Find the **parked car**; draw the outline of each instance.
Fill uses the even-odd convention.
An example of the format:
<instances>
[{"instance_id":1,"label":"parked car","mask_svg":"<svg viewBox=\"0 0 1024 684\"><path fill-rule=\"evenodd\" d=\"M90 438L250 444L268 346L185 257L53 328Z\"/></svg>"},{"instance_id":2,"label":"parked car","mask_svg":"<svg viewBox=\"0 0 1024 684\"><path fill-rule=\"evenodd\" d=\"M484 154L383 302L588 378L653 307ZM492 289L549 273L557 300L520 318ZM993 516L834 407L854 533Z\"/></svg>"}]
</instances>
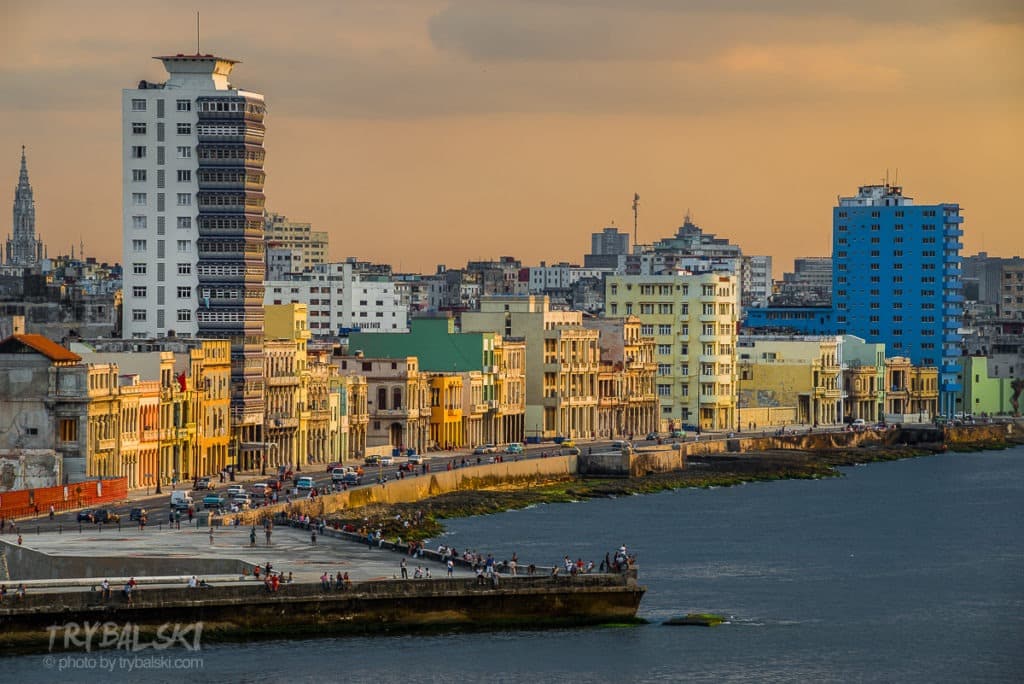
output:
<instances>
[{"instance_id":1,"label":"parked car","mask_svg":"<svg viewBox=\"0 0 1024 684\"><path fill-rule=\"evenodd\" d=\"M147 510L144 508L132 508L129 515L129 521L138 521L147 515Z\"/></svg>"},{"instance_id":2,"label":"parked car","mask_svg":"<svg viewBox=\"0 0 1024 684\"><path fill-rule=\"evenodd\" d=\"M243 494L232 496L230 500L230 506L236 506L241 510L245 510L251 507L252 503L251 497L247 494L243 493Z\"/></svg>"},{"instance_id":3,"label":"parked car","mask_svg":"<svg viewBox=\"0 0 1024 684\"><path fill-rule=\"evenodd\" d=\"M514 454L523 453L524 449L523 444L517 442L509 443L504 451L509 454Z\"/></svg>"},{"instance_id":4,"label":"parked car","mask_svg":"<svg viewBox=\"0 0 1024 684\"><path fill-rule=\"evenodd\" d=\"M204 509L222 510L225 506L225 499L220 496L215 494L211 494L204 497L202 502Z\"/></svg>"},{"instance_id":5,"label":"parked car","mask_svg":"<svg viewBox=\"0 0 1024 684\"><path fill-rule=\"evenodd\" d=\"M380 465L384 467L388 467L394 465L394 458L390 456L385 456L380 459Z\"/></svg>"},{"instance_id":6,"label":"parked car","mask_svg":"<svg viewBox=\"0 0 1024 684\"><path fill-rule=\"evenodd\" d=\"M90 509L78 511L77 518L77 522L94 522L95 511Z\"/></svg>"},{"instance_id":7,"label":"parked car","mask_svg":"<svg viewBox=\"0 0 1024 684\"><path fill-rule=\"evenodd\" d=\"M420 465L423 463L424 457L421 455L414 453L408 457L407 461L407 465Z\"/></svg>"},{"instance_id":8,"label":"parked car","mask_svg":"<svg viewBox=\"0 0 1024 684\"><path fill-rule=\"evenodd\" d=\"M373 455L367 456L364 460L364 465L369 466L376 466L379 464L380 460L378 456Z\"/></svg>"},{"instance_id":9,"label":"parked car","mask_svg":"<svg viewBox=\"0 0 1024 684\"><path fill-rule=\"evenodd\" d=\"M229 498L233 498L238 495L245 495L245 486L240 484L228 486L226 493Z\"/></svg>"},{"instance_id":10,"label":"parked car","mask_svg":"<svg viewBox=\"0 0 1024 684\"><path fill-rule=\"evenodd\" d=\"M312 477L304 476L298 478L295 483L296 488L300 490L308 490L312 489L314 485L314 481Z\"/></svg>"},{"instance_id":11,"label":"parked car","mask_svg":"<svg viewBox=\"0 0 1024 684\"><path fill-rule=\"evenodd\" d=\"M215 489L215 483L210 479L212 478L204 477L196 480L193 489L196 490L211 490Z\"/></svg>"},{"instance_id":12,"label":"parked car","mask_svg":"<svg viewBox=\"0 0 1024 684\"><path fill-rule=\"evenodd\" d=\"M339 461L328 463L326 467L326 472L330 473L337 468L343 467L343 463Z\"/></svg>"},{"instance_id":13,"label":"parked car","mask_svg":"<svg viewBox=\"0 0 1024 684\"><path fill-rule=\"evenodd\" d=\"M348 472L345 468L341 467L337 467L331 471L331 479L333 483L338 483L343 481Z\"/></svg>"},{"instance_id":14,"label":"parked car","mask_svg":"<svg viewBox=\"0 0 1024 684\"><path fill-rule=\"evenodd\" d=\"M356 486L361 484L361 477L355 473L350 472L345 474L342 483L348 486Z\"/></svg>"},{"instance_id":15,"label":"parked car","mask_svg":"<svg viewBox=\"0 0 1024 684\"><path fill-rule=\"evenodd\" d=\"M575 441L572 439L564 439L560 444L560 448L572 448L576 447Z\"/></svg>"},{"instance_id":16,"label":"parked car","mask_svg":"<svg viewBox=\"0 0 1024 684\"><path fill-rule=\"evenodd\" d=\"M651 432L646 435L645 439L648 440L652 440L650 441L656 440L659 438L659 434L656 432Z\"/></svg>"},{"instance_id":17,"label":"parked car","mask_svg":"<svg viewBox=\"0 0 1024 684\"><path fill-rule=\"evenodd\" d=\"M496 453L496 447L492 444L483 444L475 448L473 452L476 455Z\"/></svg>"},{"instance_id":18,"label":"parked car","mask_svg":"<svg viewBox=\"0 0 1024 684\"><path fill-rule=\"evenodd\" d=\"M851 425L856 428L859 427L866 427L866 421L862 418L857 418L852 421Z\"/></svg>"},{"instance_id":19,"label":"parked car","mask_svg":"<svg viewBox=\"0 0 1024 684\"><path fill-rule=\"evenodd\" d=\"M176 490L171 492L170 503L170 508L177 510L186 510L194 505L193 499L190 493L184 490Z\"/></svg>"}]
</instances>

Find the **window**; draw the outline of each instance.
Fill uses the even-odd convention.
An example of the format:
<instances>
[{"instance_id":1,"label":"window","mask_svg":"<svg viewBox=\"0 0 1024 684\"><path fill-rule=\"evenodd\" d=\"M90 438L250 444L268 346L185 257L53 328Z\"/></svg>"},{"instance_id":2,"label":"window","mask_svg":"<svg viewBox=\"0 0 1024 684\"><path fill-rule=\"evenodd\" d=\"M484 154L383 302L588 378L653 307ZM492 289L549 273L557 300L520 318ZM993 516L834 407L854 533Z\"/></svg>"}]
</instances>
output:
<instances>
[{"instance_id":1,"label":"window","mask_svg":"<svg viewBox=\"0 0 1024 684\"><path fill-rule=\"evenodd\" d=\"M60 419L59 426L59 430L60 440L66 442L76 442L78 439L78 423L76 419Z\"/></svg>"},{"instance_id":2,"label":"window","mask_svg":"<svg viewBox=\"0 0 1024 684\"><path fill-rule=\"evenodd\" d=\"M657 384L657 392L658 396L671 396L671 385L665 384Z\"/></svg>"},{"instance_id":3,"label":"window","mask_svg":"<svg viewBox=\"0 0 1024 684\"><path fill-rule=\"evenodd\" d=\"M132 122L132 133L135 135L145 135L147 131L147 127L146 123L138 122Z\"/></svg>"},{"instance_id":4,"label":"window","mask_svg":"<svg viewBox=\"0 0 1024 684\"><path fill-rule=\"evenodd\" d=\"M672 326L669 324L660 324L658 327L658 335L672 335Z\"/></svg>"},{"instance_id":5,"label":"window","mask_svg":"<svg viewBox=\"0 0 1024 684\"><path fill-rule=\"evenodd\" d=\"M177 289L177 297L186 299L191 297L191 287L187 286L179 286Z\"/></svg>"},{"instance_id":6,"label":"window","mask_svg":"<svg viewBox=\"0 0 1024 684\"><path fill-rule=\"evenodd\" d=\"M132 320L138 322L147 320L147 311L144 309L132 309Z\"/></svg>"},{"instance_id":7,"label":"window","mask_svg":"<svg viewBox=\"0 0 1024 684\"><path fill-rule=\"evenodd\" d=\"M657 347L657 353L660 355L671 355L671 344L659 344Z\"/></svg>"},{"instance_id":8,"label":"window","mask_svg":"<svg viewBox=\"0 0 1024 684\"><path fill-rule=\"evenodd\" d=\"M191 264L189 263L177 263L177 271L179 275L190 275L192 271Z\"/></svg>"},{"instance_id":9,"label":"window","mask_svg":"<svg viewBox=\"0 0 1024 684\"><path fill-rule=\"evenodd\" d=\"M147 263L142 263L137 262L132 264L133 274L138 275L147 275Z\"/></svg>"},{"instance_id":10,"label":"window","mask_svg":"<svg viewBox=\"0 0 1024 684\"><path fill-rule=\"evenodd\" d=\"M131 151L131 157L137 159L146 158L146 146L132 146Z\"/></svg>"},{"instance_id":11,"label":"window","mask_svg":"<svg viewBox=\"0 0 1024 684\"><path fill-rule=\"evenodd\" d=\"M187 112L191 111L191 101L186 99L177 99L176 102L176 110L179 112Z\"/></svg>"},{"instance_id":12,"label":"window","mask_svg":"<svg viewBox=\"0 0 1024 684\"><path fill-rule=\"evenodd\" d=\"M146 193L132 193L132 204L135 206L145 206L147 202Z\"/></svg>"},{"instance_id":13,"label":"window","mask_svg":"<svg viewBox=\"0 0 1024 684\"><path fill-rule=\"evenodd\" d=\"M187 216L178 216L177 219L177 228L182 229L191 229L192 225L192 218Z\"/></svg>"},{"instance_id":14,"label":"window","mask_svg":"<svg viewBox=\"0 0 1024 684\"><path fill-rule=\"evenodd\" d=\"M147 179L147 171L144 169L132 169L132 182L145 182Z\"/></svg>"},{"instance_id":15,"label":"window","mask_svg":"<svg viewBox=\"0 0 1024 684\"><path fill-rule=\"evenodd\" d=\"M177 123L177 134L182 135L187 135L191 134L191 123Z\"/></svg>"},{"instance_id":16,"label":"window","mask_svg":"<svg viewBox=\"0 0 1024 684\"><path fill-rule=\"evenodd\" d=\"M192 197L191 193L177 193L177 206L191 206Z\"/></svg>"},{"instance_id":17,"label":"window","mask_svg":"<svg viewBox=\"0 0 1024 684\"><path fill-rule=\"evenodd\" d=\"M653 324L645 324L641 326L641 336L653 336L654 332L654 328Z\"/></svg>"},{"instance_id":18,"label":"window","mask_svg":"<svg viewBox=\"0 0 1024 684\"><path fill-rule=\"evenodd\" d=\"M133 229L147 229L147 217L143 215L133 215L132 218L132 225Z\"/></svg>"},{"instance_id":19,"label":"window","mask_svg":"<svg viewBox=\"0 0 1024 684\"><path fill-rule=\"evenodd\" d=\"M191 321L192 317L192 312L188 309L177 309L177 321L182 322L186 322Z\"/></svg>"},{"instance_id":20,"label":"window","mask_svg":"<svg viewBox=\"0 0 1024 684\"><path fill-rule=\"evenodd\" d=\"M146 251L147 247L147 241L143 239L132 239L132 245L133 251Z\"/></svg>"},{"instance_id":21,"label":"window","mask_svg":"<svg viewBox=\"0 0 1024 684\"><path fill-rule=\"evenodd\" d=\"M146 290L147 290L146 286L133 286L132 291L132 296L135 297L142 298L146 297Z\"/></svg>"},{"instance_id":22,"label":"window","mask_svg":"<svg viewBox=\"0 0 1024 684\"><path fill-rule=\"evenodd\" d=\"M191 252L191 240L177 240L177 252Z\"/></svg>"},{"instance_id":23,"label":"window","mask_svg":"<svg viewBox=\"0 0 1024 684\"><path fill-rule=\"evenodd\" d=\"M132 99L131 104L131 110L135 112L146 111L146 99Z\"/></svg>"},{"instance_id":24,"label":"window","mask_svg":"<svg viewBox=\"0 0 1024 684\"><path fill-rule=\"evenodd\" d=\"M186 159L191 158L192 154L192 148L189 146L177 146L177 158L182 159Z\"/></svg>"},{"instance_id":25,"label":"window","mask_svg":"<svg viewBox=\"0 0 1024 684\"><path fill-rule=\"evenodd\" d=\"M657 372L659 376L666 376L671 375L671 364L658 364Z\"/></svg>"},{"instance_id":26,"label":"window","mask_svg":"<svg viewBox=\"0 0 1024 684\"><path fill-rule=\"evenodd\" d=\"M178 182L191 182L192 179L191 174L191 170L177 170L177 178Z\"/></svg>"}]
</instances>

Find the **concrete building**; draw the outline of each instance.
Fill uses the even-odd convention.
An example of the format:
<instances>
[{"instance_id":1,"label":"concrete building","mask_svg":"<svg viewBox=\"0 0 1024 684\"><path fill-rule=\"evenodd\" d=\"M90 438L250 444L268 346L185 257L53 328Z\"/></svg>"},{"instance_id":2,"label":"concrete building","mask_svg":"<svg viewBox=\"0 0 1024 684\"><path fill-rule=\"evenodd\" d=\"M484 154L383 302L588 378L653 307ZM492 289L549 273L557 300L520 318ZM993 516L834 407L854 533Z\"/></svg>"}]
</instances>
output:
<instances>
[{"instance_id":1,"label":"concrete building","mask_svg":"<svg viewBox=\"0 0 1024 684\"><path fill-rule=\"evenodd\" d=\"M638 317L584 319L584 326L598 331L601 357L601 368L599 372L599 394L597 435L610 438L644 437L647 433L659 430L660 405L655 388L657 365L655 361L655 338L641 336L642 323Z\"/></svg>"},{"instance_id":2,"label":"concrete building","mask_svg":"<svg viewBox=\"0 0 1024 684\"><path fill-rule=\"evenodd\" d=\"M606 227L599 233L591 233L591 252L584 255L584 267L611 270L617 269L619 262L619 258L629 254L630 238L628 232L623 232L614 226Z\"/></svg>"},{"instance_id":3,"label":"concrete building","mask_svg":"<svg viewBox=\"0 0 1024 684\"><path fill-rule=\"evenodd\" d=\"M582 313L577 311L552 311L548 297L529 296L481 297L479 311L462 313L462 328L463 332L496 332L504 338L523 338L525 342L525 432L527 438L582 437L597 433L596 415L598 391L597 374L600 368L600 356L597 331L583 328Z\"/></svg>"},{"instance_id":4,"label":"concrete building","mask_svg":"<svg viewBox=\"0 0 1024 684\"><path fill-rule=\"evenodd\" d=\"M316 337L335 337L348 335L352 332L406 332L408 328L408 304L403 302L389 267L361 262L351 257L344 262L329 263L316 265L313 270L289 279L266 282L265 303L269 305L300 303L308 307L310 332Z\"/></svg>"},{"instance_id":5,"label":"concrete building","mask_svg":"<svg viewBox=\"0 0 1024 684\"><path fill-rule=\"evenodd\" d=\"M832 279L832 261L830 257L802 257L794 260L794 270L783 274L782 282L776 284L776 290L771 299L771 306L796 306L813 307L818 306L831 307Z\"/></svg>"},{"instance_id":6,"label":"concrete building","mask_svg":"<svg viewBox=\"0 0 1024 684\"><path fill-rule=\"evenodd\" d=\"M260 94L235 88L228 80L236 61L209 55L180 55L159 56L169 76L165 83L140 82L137 88L125 89L122 96L123 144L123 225L124 283L123 336L145 338L178 335L230 340L232 345L231 423L241 442L262 443L263 401L262 361L264 254L264 99Z\"/></svg>"},{"instance_id":7,"label":"concrete building","mask_svg":"<svg viewBox=\"0 0 1024 684\"><path fill-rule=\"evenodd\" d=\"M1024 387L1024 380L998 376L991 370L993 363L991 359L975 356L966 356L961 359L963 370L961 379L964 387L962 411L977 417L985 415L1019 415L1021 387ZM1018 405L1014 406L1015 398Z\"/></svg>"},{"instance_id":8,"label":"concrete building","mask_svg":"<svg viewBox=\"0 0 1024 684\"><path fill-rule=\"evenodd\" d=\"M836 333L851 333L867 340L884 342L891 354L907 357L913 365L940 367L942 413L953 413L955 397L963 389L956 381L961 340L960 333L964 299L960 277L962 222L959 205L952 203L919 206L903 194L901 187L886 184L861 186L855 196L841 197L833 211L833 295Z\"/></svg>"},{"instance_id":9,"label":"concrete building","mask_svg":"<svg viewBox=\"0 0 1024 684\"><path fill-rule=\"evenodd\" d=\"M660 430L673 430L688 426L705 430L726 430L735 426L736 388L736 326L739 310L739 291L736 275L710 273L694 274L680 272L670 275L630 276L611 276L606 281L606 316L611 317L636 315L641 320L641 336L654 338L657 368L656 389L660 403Z\"/></svg>"},{"instance_id":10,"label":"concrete building","mask_svg":"<svg viewBox=\"0 0 1024 684\"><path fill-rule=\"evenodd\" d=\"M17 473L28 466L28 455L34 455L35 467L49 471L37 474L44 477L37 486L43 486L82 481L86 479L86 457L90 438L86 379L80 369L81 356L39 335L16 333L0 342L0 426L0 457L4 462L0 474L0 490L11 489L18 483L25 487L26 477ZM28 477L30 482L39 478Z\"/></svg>"},{"instance_id":11,"label":"concrete building","mask_svg":"<svg viewBox=\"0 0 1024 684\"><path fill-rule=\"evenodd\" d=\"M738 362L740 369L739 395L743 408L772 408L795 407L795 422L800 424L819 425L833 425L841 423L844 415L843 405L845 396L842 376L844 340L839 336L811 336L799 337L760 335L741 335L738 340Z\"/></svg>"},{"instance_id":12,"label":"concrete building","mask_svg":"<svg viewBox=\"0 0 1024 684\"><path fill-rule=\"evenodd\" d=\"M43 242L36 237L35 214L35 205L32 187L29 182L25 149L22 145L21 161L18 184L15 190L13 209L12 234L7 238L5 266L15 269L38 267L44 258Z\"/></svg>"},{"instance_id":13,"label":"concrete building","mask_svg":"<svg viewBox=\"0 0 1024 684\"><path fill-rule=\"evenodd\" d=\"M290 275L298 275L328 261L327 257L329 238L327 231L314 231L310 223L292 221L280 214L268 212L265 217L264 236L266 247L266 280L280 280Z\"/></svg>"}]
</instances>

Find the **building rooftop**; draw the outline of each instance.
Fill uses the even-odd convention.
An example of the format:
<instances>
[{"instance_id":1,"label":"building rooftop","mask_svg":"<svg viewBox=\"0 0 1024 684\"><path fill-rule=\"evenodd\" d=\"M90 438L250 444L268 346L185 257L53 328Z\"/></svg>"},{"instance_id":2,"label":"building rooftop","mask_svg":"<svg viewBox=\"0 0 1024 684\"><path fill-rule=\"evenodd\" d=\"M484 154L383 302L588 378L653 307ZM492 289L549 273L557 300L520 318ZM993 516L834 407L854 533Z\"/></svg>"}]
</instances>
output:
<instances>
[{"instance_id":1,"label":"building rooftop","mask_svg":"<svg viewBox=\"0 0 1024 684\"><path fill-rule=\"evenodd\" d=\"M81 357L62 346L41 335L35 334L15 334L0 342L0 353L22 353L30 349L44 355L52 361L59 362L81 362Z\"/></svg>"}]
</instances>

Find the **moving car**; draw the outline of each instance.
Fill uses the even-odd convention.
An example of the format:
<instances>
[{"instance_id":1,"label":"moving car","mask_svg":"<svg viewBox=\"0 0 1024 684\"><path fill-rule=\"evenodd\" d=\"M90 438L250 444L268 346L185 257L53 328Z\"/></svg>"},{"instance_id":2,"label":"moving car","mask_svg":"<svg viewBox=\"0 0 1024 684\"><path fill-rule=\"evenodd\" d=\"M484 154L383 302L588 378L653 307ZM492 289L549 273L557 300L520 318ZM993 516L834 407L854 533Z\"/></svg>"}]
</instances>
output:
<instances>
[{"instance_id":1,"label":"moving car","mask_svg":"<svg viewBox=\"0 0 1024 684\"><path fill-rule=\"evenodd\" d=\"M348 486L356 486L361 484L361 477L355 473L350 472L345 474L342 483Z\"/></svg>"},{"instance_id":2,"label":"moving car","mask_svg":"<svg viewBox=\"0 0 1024 684\"><path fill-rule=\"evenodd\" d=\"M390 466L394 464L394 458L389 456L385 456L380 459L380 465L386 467Z\"/></svg>"},{"instance_id":3,"label":"moving car","mask_svg":"<svg viewBox=\"0 0 1024 684\"><path fill-rule=\"evenodd\" d=\"M576 447L575 441L572 439L564 439L560 444L560 448L572 448Z\"/></svg>"},{"instance_id":4,"label":"moving car","mask_svg":"<svg viewBox=\"0 0 1024 684\"><path fill-rule=\"evenodd\" d=\"M337 468L343 467L343 463L339 461L328 463L326 467L326 472L330 473Z\"/></svg>"},{"instance_id":5,"label":"moving car","mask_svg":"<svg viewBox=\"0 0 1024 684\"><path fill-rule=\"evenodd\" d=\"M378 456L373 455L367 456L364 460L364 465L371 466L375 466L379 464L380 460Z\"/></svg>"},{"instance_id":6,"label":"moving car","mask_svg":"<svg viewBox=\"0 0 1024 684\"><path fill-rule=\"evenodd\" d=\"M338 483L343 481L348 472L345 468L339 467L335 467L331 472L331 479L333 483Z\"/></svg>"},{"instance_id":7,"label":"moving car","mask_svg":"<svg viewBox=\"0 0 1024 684\"><path fill-rule=\"evenodd\" d=\"M513 442L508 444L505 450L506 453L511 454L516 454L524 452L524 448L523 444L517 442Z\"/></svg>"},{"instance_id":8,"label":"moving car","mask_svg":"<svg viewBox=\"0 0 1024 684\"><path fill-rule=\"evenodd\" d=\"M194 490L211 490L215 489L215 483L208 477L205 477L197 479L193 487Z\"/></svg>"},{"instance_id":9,"label":"moving car","mask_svg":"<svg viewBox=\"0 0 1024 684\"><path fill-rule=\"evenodd\" d=\"M78 512L77 517L77 522L94 522L94 516L95 512L91 509L86 509Z\"/></svg>"},{"instance_id":10,"label":"moving car","mask_svg":"<svg viewBox=\"0 0 1024 684\"><path fill-rule=\"evenodd\" d=\"M98 523L116 523L120 521L120 515L109 510L105 509L97 509L91 512L92 518L91 522Z\"/></svg>"},{"instance_id":11,"label":"moving car","mask_svg":"<svg viewBox=\"0 0 1024 684\"><path fill-rule=\"evenodd\" d=\"M129 515L129 521L138 521L147 515L147 510L144 508L132 508Z\"/></svg>"},{"instance_id":12,"label":"moving car","mask_svg":"<svg viewBox=\"0 0 1024 684\"><path fill-rule=\"evenodd\" d=\"M484 444L479 446L474 449L473 454L478 455L496 453L496 447L492 444Z\"/></svg>"},{"instance_id":13,"label":"moving car","mask_svg":"<svg viewBox=\"0 0 1024 684\"><path fill-rule=\"evenodd\" d=\"M188 491L180 490L176 490L171 493L170 502L170 508L178 510L185 510L193 506L194 502L192 496Z\"/></svg>"},{"instance_id":14,"label":"moving car","mask_svg":"<svg viewBox=\"0 0 1024 684\"><path fill-rule=\"evenodd\" d=\"M659 434L656 432L651 432L646 435L645 439L648 440L656 440L659 438Z\"/></svg>"},{"instance_id":15,"label":"moving car","mask_svg":"<svg viewBox=\"0 0 1024 684\"><path fill-rule=\"evenodd\" d=\"M414 453L408 457L407 462L408 465L421 465L425 458L421 455Z\"/></svg>"},{"instance_id":16,"label":"moving car","mask_svg":"<svg viewBox=\"0 0 1024 684\"><path fill-rule=\"evenodd\" d=\"M304 476L298 478L295 483L296 488L300 490L308 490L312 489L314 485L314 481L312 477Z\"/></svg>"},{"instance_id":17,"label":"moving car","mask_svg":"<svg viewBox=\"0 0 1024 684\"><path fill-rule=\"evenodd\" d=\"M220 496L215 494L211 494L204 497L202 502L205 509L210 509L219 510L225 508L225 499Z\"/></svg>"},{"instance_id":18,"label":"moving car","mask_svg":"<svg viewBox=\"0 0 1024 684\"><path fill-rule=\"evenodd\" d=\"M229 498L232 498L238 495L245 495L245 489L244 485L236 484L228 487L226 493Z\"/></svg>"},{"instance_id":19,"label":"moving car","mask_svg":"<svg viewBox=\"0 0 1024 684\"><path fill-rule=\"evenodd\" d=\"M865 427L866 425L866 421L862 418L858 418L854 420L853 420L851 424L855 427Z\"/></svg>"},{"instance_id":20,"label":"moving car","mask_svg":"<svg viewBox=\"0 0 1024 684\"><path fill-rule=\"evenodd\" d=\"M251 494L256 497L265 498L270 495L272 490L267 484L263 483L259 483L252 486L251 489Z\"/></svg>"}]
</instances>

